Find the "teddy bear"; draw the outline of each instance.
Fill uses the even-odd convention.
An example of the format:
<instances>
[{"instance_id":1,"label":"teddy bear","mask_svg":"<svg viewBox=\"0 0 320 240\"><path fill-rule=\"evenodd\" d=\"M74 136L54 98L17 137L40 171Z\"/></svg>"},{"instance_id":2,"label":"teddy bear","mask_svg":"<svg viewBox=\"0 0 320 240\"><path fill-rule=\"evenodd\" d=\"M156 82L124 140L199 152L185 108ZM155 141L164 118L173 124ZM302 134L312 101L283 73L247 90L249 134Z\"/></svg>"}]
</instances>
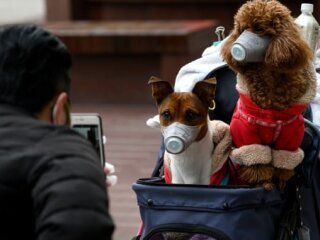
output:
<instances>
[{"instance_id":1,"label":"teddy bear","mask_svg":"<svg viewBox=\"0 0 320 240\"><path fill-rule=\"evenodd\" d=\"M223 59L237 75L237 81L236 88L239 93L239 98L230 125L233 144L233 149L230 156L238 167L239 178L241 183L257 186L262 186L267 190L272 190L276 186L284 188L288 180L294 175L296 166L301 163L304 157L304 152L300 147L304 134L304 118L302 114L306 109L316 94L316 74L313 63L314 56L312 51L303 37L299 28L295 23L290 11L287 7L275 0L254 0L247 2L240 7L234 18L234 28L221 47L221 55Z\"/></svg>"}]
</instances>

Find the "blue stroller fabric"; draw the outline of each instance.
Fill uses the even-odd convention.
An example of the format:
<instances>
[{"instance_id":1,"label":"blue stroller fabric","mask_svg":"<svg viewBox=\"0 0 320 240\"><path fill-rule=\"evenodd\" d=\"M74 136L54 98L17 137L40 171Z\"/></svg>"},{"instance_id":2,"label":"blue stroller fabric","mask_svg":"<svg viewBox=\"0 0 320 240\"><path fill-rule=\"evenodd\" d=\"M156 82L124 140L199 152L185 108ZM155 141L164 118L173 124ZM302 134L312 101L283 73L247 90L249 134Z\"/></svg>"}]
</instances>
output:
<instances>
[{"instance_id":1,"label":"blue stroller fabric","mask_svg":"<svg viewBox=\"0 0 320 240\"><path fill-rule=\"evenodd\" d=\"M286 202L286 194L280 191L266 192L263 188L227 187L210 187L202 185L185 185L171 184L169 185L161 183L161 179L143 179L134 184L133 188L137 195L138 203L143 221L144 225L144 232L141 239L152 239L152 236L159 232L165 232L170 231L190 233L205 234L216 239L229 239L266 240L273 239L276 235L277 227L276 223L279 222Z\"/></svg>"}]
</instances>

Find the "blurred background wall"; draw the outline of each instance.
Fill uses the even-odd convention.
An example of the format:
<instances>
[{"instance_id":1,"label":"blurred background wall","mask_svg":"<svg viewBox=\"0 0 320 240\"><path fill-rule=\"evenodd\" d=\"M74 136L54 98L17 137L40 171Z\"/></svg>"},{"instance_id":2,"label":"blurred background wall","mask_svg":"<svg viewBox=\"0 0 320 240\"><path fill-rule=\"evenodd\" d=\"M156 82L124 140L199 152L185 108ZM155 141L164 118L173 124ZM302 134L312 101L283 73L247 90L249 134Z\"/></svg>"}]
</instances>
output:
<instances>
[{"instance_id":1,"label":"blurred background wall","mask_svg":"<svg viewBox=\"0 0 320 240\"><path fill-rule=\"evenodd\" d=\"M175 77L181 67L187 63L201 56L202 51L216 40L215 28L221 25L225 27L225 36L231 31L233 26L233 17L237 10L247 0L0 0L0 23L23 22L34 22L42 24L61 38L66 44L72 53L74 64L72 72L73 80L73 91L71 97L74 102L111 103L127 103L129 98L131 103L141 104L152 103L152 100L148 94L148 87L146 83L151 75L155 75L174 83ZM320 22L320 0L280 0L291 10L294 17L299 15L301 2L313 3L315 7L314 15Z\"/></svg>"}]
</instances>

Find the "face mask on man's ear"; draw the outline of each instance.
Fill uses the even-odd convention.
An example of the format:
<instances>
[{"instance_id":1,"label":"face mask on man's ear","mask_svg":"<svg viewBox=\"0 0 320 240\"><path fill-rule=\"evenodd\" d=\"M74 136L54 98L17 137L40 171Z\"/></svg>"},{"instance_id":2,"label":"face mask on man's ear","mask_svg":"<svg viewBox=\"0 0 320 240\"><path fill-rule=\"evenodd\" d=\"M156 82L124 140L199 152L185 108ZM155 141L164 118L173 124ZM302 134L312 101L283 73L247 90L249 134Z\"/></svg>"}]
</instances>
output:
<instances>
[{"instance_id":1,"label":"face mask on man's ear","mask_svg":"<svg viewBox=\"0 0 320 240\"><path fill-rule=\"evenodd\" d=\"M62 125L70 127L71 125L71 119L70 108L70 104L68 100L64 105L63 107L64 113L65 122L64 124L60 124ZM59 124L55 121L57 121L57 105L55 104L52 109L51 118L51 122L55 124Z\"/></svg>"},{"instance_id":2,"label":"face mask on man's ear","mask_svg":"<svg viewBox=\"0 0 320 240\"><path fill-rule=\"evenodd\" d=\"M56 103L55 105L51 107L51 123L55 124L55 122L57 110Z\"/></svg>"}]
</instances>

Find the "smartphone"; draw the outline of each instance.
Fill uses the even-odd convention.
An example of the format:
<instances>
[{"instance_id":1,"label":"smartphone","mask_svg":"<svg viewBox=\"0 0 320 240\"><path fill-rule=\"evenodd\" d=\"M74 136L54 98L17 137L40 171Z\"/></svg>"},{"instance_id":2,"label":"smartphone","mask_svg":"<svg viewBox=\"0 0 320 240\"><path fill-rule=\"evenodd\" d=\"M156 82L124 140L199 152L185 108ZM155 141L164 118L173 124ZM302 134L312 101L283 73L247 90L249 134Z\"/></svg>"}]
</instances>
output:
<instances>
[{"instance_id":1,"label":"smartphone","mask_svg":"<svg viewBox=\"0 0 320 240\"><path fill-rule=\"evenodd\" d=\"M95 113L71 113L71 126L82 135L90 142L91 142L94 147L96 150L99 156L102 167L104 166L105 162L105 155L104 148L105 138L103 134L102 121L101 117L99 114Z\"/></svg>"}]
</instances>

